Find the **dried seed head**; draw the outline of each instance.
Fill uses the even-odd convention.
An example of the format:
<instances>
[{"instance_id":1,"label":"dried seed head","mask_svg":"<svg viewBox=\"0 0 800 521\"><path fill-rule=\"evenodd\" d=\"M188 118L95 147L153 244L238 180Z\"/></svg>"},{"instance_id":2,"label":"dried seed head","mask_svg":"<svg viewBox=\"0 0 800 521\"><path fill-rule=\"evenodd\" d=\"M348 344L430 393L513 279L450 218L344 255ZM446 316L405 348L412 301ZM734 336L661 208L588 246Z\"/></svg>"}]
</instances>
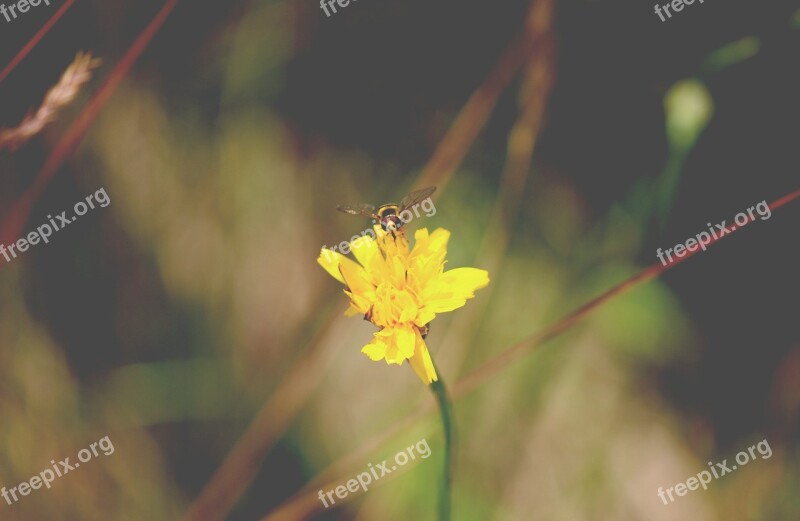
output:
<instances>
[{"instance_id":1,"label":"dried seed head","mask_svg":"<svg viewBox=\"0 0 800 521\"><path fill-rule=\"evenodd\" d=\"M39 109L25 117L18 127L9 129L0 128L0 149L16 150L41 131L46 125L54 120L57 112L73 100L81 88L91 77L91 70L100 65L100 60L92 57L91 53L84 53L80 52L62 75L57 84L48 91Z\"/></svg>"}]
</instances>

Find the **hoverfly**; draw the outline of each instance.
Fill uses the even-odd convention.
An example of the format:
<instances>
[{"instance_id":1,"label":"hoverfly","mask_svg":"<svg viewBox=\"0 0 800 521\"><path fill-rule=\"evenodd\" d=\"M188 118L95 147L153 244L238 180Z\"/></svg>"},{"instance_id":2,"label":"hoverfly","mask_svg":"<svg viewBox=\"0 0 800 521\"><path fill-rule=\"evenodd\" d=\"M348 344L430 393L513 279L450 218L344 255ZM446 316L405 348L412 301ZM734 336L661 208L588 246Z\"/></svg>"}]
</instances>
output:
<instances>
[{"instance_id":1,"label":"hoverfly","mask_svg":"<svg viewBox=\"0 0 800 521\"><path fill-rule=\"evenodd\" d=\"M400 216L404 211L408 210L429 197L436 189L436 187L429 187L412 192L401 200L399 204L384 204L377 208L373 205L365 203L350 205L338 205L337 209L342 212L355 215L360 215L371 218L380 223L383 230L392 233L401 231L404 221Z\"/></svg>"}]
</instances>

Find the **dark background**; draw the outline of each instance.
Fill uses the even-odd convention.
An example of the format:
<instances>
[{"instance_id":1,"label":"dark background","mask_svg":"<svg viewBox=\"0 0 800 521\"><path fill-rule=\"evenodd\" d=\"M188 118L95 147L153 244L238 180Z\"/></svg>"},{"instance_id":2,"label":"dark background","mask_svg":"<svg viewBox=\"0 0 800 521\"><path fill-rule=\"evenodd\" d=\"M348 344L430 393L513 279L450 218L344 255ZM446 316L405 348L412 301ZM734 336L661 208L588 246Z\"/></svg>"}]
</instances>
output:
<instances>
[{"instance_id":1,"label":"dark background","mask_svg":"<svg viewBox=\"0 0 800 521\"><path fill-rule=\"evenodd\" d=\"M796 65L800 43L796 2L707 2L693 4L662 24L649 2L557 2L555 83L534 157L534 175L522 199L531 205L549 178L570 186L587 217L585 232L628 198L639 182L658 178L669 156L663 100L670 86L683 78L700 77L714 100L714 115L687 156L665 227L653 217L642 220L645 237L635 262L642 266L656 262L654 251L680 242L763 200L770 202L798 188L798 159L800 74ZM327 19L314 1L281 3L292 15L292 51L278 82L265 73L263 89L242 90L224 100L225 110L263 105L287 127L298 157L310 160L326 149L368 155L382 177L367 188L384 197L383 187L402 183L431 156L450 120L486 76L521 27L528 2L404 1L358 0ZM662 276L690 321L698 341L691 356L637 362L638 378L648 380L680 421L689 445L700 451L707 439L692 432L701 423L711 436L715 455L734 454L743 439L767 437L774 445L796 446L800 425L798 407L774 405L778 373L785 370L794 383L800 375L798 316L800 249L797 242L800 211L796 202L774 212L770 220L758 221ZM94 212L45 247L28 253L20 289L27 310L60 348L78 385L91 386L125 364L156 362L216 351L215 333L204 331L202 311L171 298L152 259L142 259L121 218L110 212ZM0 83L0 126L14 126L40 101L78 50L93 50L105 63L64 116L17 153L0 152L0 213L5 219L12 204L31 184L54 142L160 6L158 2L78 2L4 82ZM224 86L208 62L226 33L249 17L249 2L181 2L138 62L127 81L155 92L172 114L195 110L194 125L211 134L219 130ZM226 421L178 421L150 427L170 474L187 499L197 495L246 421L240 418L228 430ZM252 519L292 493L314 474L289 436L271 453L250 493L231 519ZM480 187L499 184L508 133L517 116L518 77L507 87L466 161L478 175ZM68 208L84 194L86 183L100 169L89 148L64 167L38 202L29 222L33 227L56 208ZM5 65L61 3L39 6L10 24L0 18L0 65ZM759 53L718 70L706 66L710 53L746 36L759 39ZM522 214L522 233L537 233L529 213ZM126 300L127 286L136 285L141 294ZM333 171L317 182L338 184ZM130 314L131 325L120 325L119 314ZM352 519L341 512L330 514L330 519ZM314 198L326 190L317 184Z\"/></svg>"}]
</instances>

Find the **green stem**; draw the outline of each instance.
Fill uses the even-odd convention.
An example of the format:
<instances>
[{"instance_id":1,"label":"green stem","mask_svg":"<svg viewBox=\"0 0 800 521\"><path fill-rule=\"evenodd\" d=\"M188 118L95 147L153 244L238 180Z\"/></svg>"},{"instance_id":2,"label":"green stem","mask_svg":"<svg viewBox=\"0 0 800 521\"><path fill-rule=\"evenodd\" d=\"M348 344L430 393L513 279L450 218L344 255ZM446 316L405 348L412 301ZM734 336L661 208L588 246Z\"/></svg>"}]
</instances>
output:
<instances>
[{"instance_id":1,"label":"green stem","mask_svg":"<svg viewBox=\"0 0 800 521\"><path fill-rule=\"evenodd\" d=\"M451 510L451 491L453 467L453 460L452 456L454 440L454 434L455 424L453 420L451 402L448 396L445 385L441 379L441 374L437 370L440 380L430 383L430 387L435 397L440 410L444 436L444 470L440 488L438 517L439 521L449 521Z\"/></svg>"}]
</instances>

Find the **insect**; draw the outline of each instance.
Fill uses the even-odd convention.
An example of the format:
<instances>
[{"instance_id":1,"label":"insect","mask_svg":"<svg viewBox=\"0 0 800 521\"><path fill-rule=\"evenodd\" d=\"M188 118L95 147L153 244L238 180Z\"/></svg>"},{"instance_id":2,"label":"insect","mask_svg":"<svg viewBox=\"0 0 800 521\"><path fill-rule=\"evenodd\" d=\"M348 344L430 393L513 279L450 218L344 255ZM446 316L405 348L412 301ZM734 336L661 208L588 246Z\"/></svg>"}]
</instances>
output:
<instances>
[{"instance_id":1,"label":"insect","mask_svg":"<svg viewBox=\"0 0 800 521\"><path fill-rule=\"evenodd\" d=\"M403 213L429 197L436 189L436 187L429 187L412 192L401 200L399 204L384 204L377 208L373 205L365 203L350 205L338 205L337 209L342 212L355 215L359 215L371 218L380 223L383 230L392 233L401 231L402 227L409 219L404 220L401 216Z\"/></svg>"}]
</instances>

